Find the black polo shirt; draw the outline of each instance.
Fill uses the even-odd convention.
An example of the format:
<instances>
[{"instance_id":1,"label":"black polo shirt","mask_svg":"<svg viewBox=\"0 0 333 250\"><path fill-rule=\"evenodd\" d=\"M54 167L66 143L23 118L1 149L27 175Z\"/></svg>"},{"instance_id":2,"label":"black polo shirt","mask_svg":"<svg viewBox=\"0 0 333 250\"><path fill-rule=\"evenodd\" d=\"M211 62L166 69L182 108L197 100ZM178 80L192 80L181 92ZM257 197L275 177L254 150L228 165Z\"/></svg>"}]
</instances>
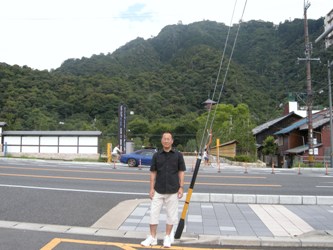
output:
<instances>
[{"instance_id":1,"label":"black polo shirt","mask_svg":"<svg viewBox=\"0 0 333 250\"><path fill-rule=\"evenodd\" d=\"M157 171L154 188L158 193L163 194L172 194L178 192L180 186L178 172L181 171L186 171L186 168L183 156L180 152L173 150L173 149L166 153L163 149L154 154L152 160L150 171Z\"/></svg>"}]
</instances>

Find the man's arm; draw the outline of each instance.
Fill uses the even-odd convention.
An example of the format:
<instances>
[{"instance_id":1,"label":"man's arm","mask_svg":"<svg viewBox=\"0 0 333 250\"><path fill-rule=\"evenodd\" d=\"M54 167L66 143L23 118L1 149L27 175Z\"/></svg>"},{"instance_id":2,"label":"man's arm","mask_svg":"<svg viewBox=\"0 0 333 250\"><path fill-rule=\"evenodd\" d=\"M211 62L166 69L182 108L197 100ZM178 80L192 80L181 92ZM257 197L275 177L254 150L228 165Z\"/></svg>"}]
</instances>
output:
<instances>
[{"instance_id":1,"label":"man's arm","mask_svg":"<svg viewBox=\"0 0 333 250\"><path fill-rule=\"evenodd\" d=\"M150 174L150 190L149 195L152 200L153 197L155 192L154 187L155 183L156 175L157 172L155 171L151 171Z\"/></svg>"},{"instance_id":2,"label":"man's arm","mask_svg":"<svg viewBox=\"0 0 333 250\"><path fill-rule=\"evenodd\" d=\"M179 171L178 174L179 179L179 183L180 187L178 191L178 197L179 199L182 198L184 190L184 178L185 172L183 171Z\"/></svg>"},{"instance_id":3,"label":"man's arm","mask_svg":"<svg viewBox=\"0 0 333 250\"><path fill-rule=\"evenodd\" d=\"M207 154L208 152L208 148L209 150L210 145L212 142L212 132L210 129L209 134L209 140L205 147L207 150Z\"/></svg>"}]
</instances>

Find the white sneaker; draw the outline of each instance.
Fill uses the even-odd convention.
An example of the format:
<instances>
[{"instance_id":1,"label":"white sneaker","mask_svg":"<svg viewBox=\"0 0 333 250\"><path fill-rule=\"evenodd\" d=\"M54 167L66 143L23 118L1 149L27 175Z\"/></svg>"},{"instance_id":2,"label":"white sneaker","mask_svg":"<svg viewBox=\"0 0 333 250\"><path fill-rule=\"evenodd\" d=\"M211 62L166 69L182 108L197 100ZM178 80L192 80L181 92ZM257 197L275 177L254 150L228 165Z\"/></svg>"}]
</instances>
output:
<instances>
[{"instance_id":1,"label":"white sneaker","mask_svg":"<svg viewBox=\"0 0 333 250\"><path fill-rule=\"evenodd\" d=\"M171 246L171 239L169 235L167 235L164 237L163 246L166 248L170 248Z\"/></svg>"},{"instance_id":2,"label":"white sneaker","mask_svg":"<svg viewBox=\"0 0 333 250\"><path fill-rule=\"evenodd\" d=\"M145 240L141 242L141 245L146 247L150 246L154 246L157 245L157 238L153 238L150 234Z\"/></svg>"},{"instance_id":3,"label":"white sneaker","mask_svg":"<svg viewBox=\"0 0 333 250\"><path fill-rule=\"evenodd\" d=\"M170 241L172 245L174 242L174 232L172 231L170 235Z\"/></svg>"}]
</instances>

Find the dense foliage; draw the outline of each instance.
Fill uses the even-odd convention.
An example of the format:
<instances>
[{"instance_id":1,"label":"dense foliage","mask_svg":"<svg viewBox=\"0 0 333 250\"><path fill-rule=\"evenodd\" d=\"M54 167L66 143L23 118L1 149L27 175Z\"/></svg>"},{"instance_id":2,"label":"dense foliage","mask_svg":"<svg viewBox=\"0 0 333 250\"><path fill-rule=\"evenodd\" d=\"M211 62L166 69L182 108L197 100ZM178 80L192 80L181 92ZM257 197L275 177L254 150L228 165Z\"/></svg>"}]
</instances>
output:
<instances>
[{"instance_id":1,"label":"dense foliage","mask_svg":"<svg viewBox=\"0 0 333 250\"><path fill-rule=\"evenodd\" d=\"M243 104L240 104L235 107L230 104L218 104L210 111L206 111L211 114L203 113L197 120L199 124L199 128L204 128L208 116L209 118L207 127L213 131L213 141L218 138L219 138L221 142L228 142L234 140L236 140L238 144L237 146L239 154L250 155L254 155L256 150L255 145L255 141L251 131L255 124L252 124L250 111L247 105ZM201 138L203 133L202 129L199 129L197 133L197 138Z\"/></svg>"},{"instance_id":2,"label":"dense foliage","mask_svg":"<svg viewBox=\"0 0 333 250\"><path fill-rule=\"evenodd\" d=\"M158 36L147 40L138 38L126 44L111 54L94 55L90 58L68 59L59 68L49 71L34 70L26 66L10 66L4 63L0 64L0 121L6 121L9 130L99 130L103 132L104 140L115 140L117 129L118 106L125 103L130 111L134 111L134 115L128 118L129 137L144 145L159 145L160 132L168 128L175 132L175 143L181 149L193 150L196 146L197 135L205 110L202 103L208 98L218 100L237 27L231 27L230 37L219 80L216 80L224 46L229 27L220 23L209 21L203 21L186 25L170 25L161 30ZM214 124L214 134L222 136L221 142L232 139L243 140L249 137L249 131L257 124L275 118L281 114L281 105L287 98L289 92L306 93L305 62L297 63L297 57L304 57L304 39L303 20L296 20L275 25L269 22L253 21L242 23L239 36L220 99L219 114ZM323 43L313 45L313 57L320 57L323 63L312 62L313 89L315 93L315 105L328 105L328 98L316 95L318 90L327 88L327 69L325 65L327 59L333 58L332 50L325 51ZM323 31L323 19L309 21L310 40L314 41ZM236 126L246 126L246 131L242 130L230 132L230 117L232 117L233 130ZM241 146L244 152L252 152L252 147L243 142ZM243 111L245 115L243 121L233 114ZM214 91L216 81L218 88Z\"/></svg>"}]
</instances>

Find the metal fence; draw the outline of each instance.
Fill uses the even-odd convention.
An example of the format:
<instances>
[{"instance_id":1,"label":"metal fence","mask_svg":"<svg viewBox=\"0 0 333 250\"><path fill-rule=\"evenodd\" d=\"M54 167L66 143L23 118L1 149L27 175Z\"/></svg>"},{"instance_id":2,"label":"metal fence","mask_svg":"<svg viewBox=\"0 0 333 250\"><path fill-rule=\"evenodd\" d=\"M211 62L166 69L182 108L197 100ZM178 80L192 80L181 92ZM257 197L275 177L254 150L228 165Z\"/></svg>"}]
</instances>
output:
<instances>
[{"instance_id":1,"label":"metal fence","mask_svg":"<svg viewBox=\"0 0 333 250\"><path fill-rule=\"evenodd\" d=\"M315 156L314 159L313 163L316 164L322 164L324 168L326 165L330 166L330 156ZM302 163L307 164L309 163L309 157L307 156L296 156L295 159L294 164Z\"/></svg>"}]
</instances>

